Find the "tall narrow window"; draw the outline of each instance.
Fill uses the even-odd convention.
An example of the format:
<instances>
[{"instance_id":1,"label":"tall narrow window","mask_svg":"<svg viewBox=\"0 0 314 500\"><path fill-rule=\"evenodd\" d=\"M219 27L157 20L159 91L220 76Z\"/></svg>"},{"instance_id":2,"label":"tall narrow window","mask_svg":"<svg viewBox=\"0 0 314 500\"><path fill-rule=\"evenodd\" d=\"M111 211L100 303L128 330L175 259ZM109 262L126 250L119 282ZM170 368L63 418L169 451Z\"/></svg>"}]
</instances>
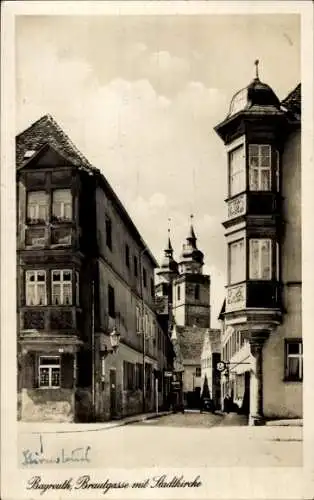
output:
<instances>
[{"instance_id":1,"label":"tall narrow window","mask_svg":"<svg viewBox=\"0 0 314 500\"><path fill-rule=\"evenodd\" d=\"M130 249L128 244L126 244L125 247L125 263L128 268L130 267Z\"/></svg>"},{"instance_id":2,"label":"tall narrow window","mask_svg":"<svg viewBox=\"0 0 314 500\"><path fill-rule=\"evenodd\" d=\"M177 300L180 301L180 285L178 285L177 290Z\"/></svg>"},{"instance_id":3,"label":"tall narrow window","mask_svg":"<svg viewBox=\"0 0 314 500\"><path fill-rule=\"evenodd\" d=\"M250 239L249 252L250 250L250 268L249 275L250 279L261 280L271 280L271 239Z\"/></svg>"},{"instance_id":4,"label":"tall narrow window","mask_svg":"<svg viewBox=\"0 0 314 500\"><path fill-rule=\"evenodd\" d=\"M26 305L30 306L37 305L47 305L46 284L46 272L43 270L37 270L35 271L26 271L26 288L25 293L26 301Z\"/></svg>"},{"instance_id":5,"label":"tall narrow window","mask_svg":"<svg viewBox=\"0 0 314 500\"><path fill-rule=\"evenodd\" d=\"M108 285L108 313L111 318L115 318L115 299L114 288L110 285Z\"/></svg>"},{"instance_id":6,"label":"tall narrow window","mask_svg":"<svg viewBox=\"0 0 314 500\"><path fill-rule=\"evenodd\" d=\"M237 283L245 280L245 259L244 242L244 238L235 242L229 244L229 266L230 284Z\"/></svg>"},{"instance_id":7,"label":"tall narrow window","mask_svg":"<svg viewBox=\"0 0 314 500\"><path fill-rule=\"evenodd\" d=\"M105 222L106 236L106 244L111 251L112 249L112 224L111 220L107 215L106 218Z\"/></svg>"},{"instance_id":8,"label":"tall narrow window","mask_svg":"<svg viewBox=\"0 0 314 500\"><path fill-rule=\"evenodd\" d=\"M44 191L32 191L28 192L27 199L27 216L28 222L36 223L37 222L44 222L48 220L48 199L49 201L48 194Z\"/></svg>"},{"instance_id":9,"label":"tall narrow window","mask_svg":"<svg viewBox=\"0 0 314 500\"><path fill-rule=\"evenodd\" d=\"M53 195L52 214L54 219L61 220L72 220L72 195L70 189L58 189L53 191Z\"/></svg>"},{"instance_id":10,"label":"tall narrow window","mask_svg":"<svg viewBox=\"0 0 314 500\"><path fill-rule=\"evenodd\" d=\"M60 357L58 356L44 357L40 356L39 361L39 387L46 388L56 388L60 387L60 382L61 368Z\"/></svg>"},{"instance_id":11,"label":"tall narrow window","mask_svg":"<svg viewBox=\"0 0 314 500\"><path fill-rule=\"evenodd\" d=\"M271 188L271 145L255 145L251 144L249 147L249 167L250 189L252 191L269 191Z\"/></svg>"},{"instance_id":12,"label":"tall narrow window","mask_svg":"<svg viewBox=\"0 0 314 500\"><path fill-rule=\"evenodd\" d=\"M143 286L146 287L147 287L147 273L145 268L143 268Z\"/></svg>"},{"instance_id":13,"label":"tall narrow window","mask_svg":"<svg viewBox=\"0 0 314 500\"><path fill-rule=\"evenodd\" d=\"M198 300L199 300L200 296L200 287L198 283L197 285L196 283L194 292L195 296L195 299Z\"/></svg>"},{"instance_id":14,"label":"tall narrow window","mask_svg":"<svg viewBox=\"0 0 314 500\"><path fill-rule=\"evenodd\" d=\"M52 270L52 304L57 305L72 305L72 270Z\"/></svg>"},{"instance_id":15,"label":"tall narrow window","mask_svg":"<svg viewBox=\"0 0 314 500\"><path fill-rule=\"evenodd\" d=\"M151 293L151 297L154 298L154 281L152 277L150 280L150 287Z\"/></svg>"},{"instance_id":16,"label":"tall narrow window","mask_svg":"<svg viewBox=\"0 0 314 500\"><path fill-rule=\"evenodd\" d=\"M291 339L286 340L285 347L285 352L286 358L285 362L286 368L286 374L285 372L286 379L296 381L301 381L303 377L303 358L302 341L300 340Z\"/></svg>"},{"instance_id":17,"label":"tall narrow window","mask_svg":"<svg viewBox=\"0 0 314 500\"><path fill-rule=\"evenodd\" d=\"M240 146L229 153L229 195L233 196L245 190L245 164L244 147Z\"/></svg>"},{"instance_id":18,"label":"tall narrow window","mask_svg":"<svg viewBox=\"0 0 314 500\"><path fill-rule=\"evenodd\" d=\"M136 256L134 256L133 261L134 272L134 276L137 277L138 275L138 260Z\"/></svg>"}]
</instances>

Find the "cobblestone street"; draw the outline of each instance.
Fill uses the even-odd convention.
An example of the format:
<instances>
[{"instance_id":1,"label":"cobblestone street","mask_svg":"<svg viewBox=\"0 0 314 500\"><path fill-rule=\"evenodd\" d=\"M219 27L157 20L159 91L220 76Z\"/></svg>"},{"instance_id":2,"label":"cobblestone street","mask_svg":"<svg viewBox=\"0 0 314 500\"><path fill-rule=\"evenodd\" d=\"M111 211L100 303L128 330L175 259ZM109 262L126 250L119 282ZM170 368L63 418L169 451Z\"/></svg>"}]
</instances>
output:
<instances>
[{"instance_id":1,"label":"cobblestone street","mask_svg":"<svg viewBox=\"0 0 314 500\"><path fill-rule=\"evenodd\" d=\"M184 413L173 413L167 416L162 417L135 424L133 425L147 425L177 427L204 427L209 428L214 426L247 425L247 419L245 416L234 414L223 415L210 413L201 412L194 410L189 410Z\"/></svg>"},{"instance_id":2,"label":"cobblestone street","mask_svg":"<svg viewBox=\"0 0 314 500\"><path fill-rule=\"evenodd\" d=\"M39 427L27 430L27 424L23 424L23 431L19 437L19 450L20 464L30 468L37 467L32 464L23 464L24 451L29 449L33 453L42 448L44 457L58 457L61 453L72 454L72 448L88 451L90 466L95 467L127 468L140 467L171 467L175 464L179 467L273 467L302 467L302 427L290 426L270 426L254 427L246 426L244 417L235 414L215 415L209 413L187 412L168 415L136 423L109 428L105 424L79 426L71 424L59 428L59 432L50 433ZM80 463L68 461L67 467L79 467ZM58 467L58 464L44 463L40 467Z\"/></svg>"}]
</instances>

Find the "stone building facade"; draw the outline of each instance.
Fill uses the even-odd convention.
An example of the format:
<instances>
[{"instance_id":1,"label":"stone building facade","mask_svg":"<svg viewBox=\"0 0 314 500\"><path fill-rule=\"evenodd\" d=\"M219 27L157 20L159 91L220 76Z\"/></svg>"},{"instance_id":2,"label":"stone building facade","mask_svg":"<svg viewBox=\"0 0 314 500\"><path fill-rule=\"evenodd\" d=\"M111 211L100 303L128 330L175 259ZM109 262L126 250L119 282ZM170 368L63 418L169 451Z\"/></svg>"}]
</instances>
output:
<instances>
[{"instance_id":1,"label":"stone building facade","mask_svg":"<svg viewBox=\"0 0 314 500\"><path fill-rule=\"evenodd\" d=\"M223 324L222 333L222 360L230 363L222 377L223 397L227 392L243 411L247 413L251 424L261 423L268 418L302 417L302 386L303 370L301 308L301 86L299 85L281 102L269 86L261 82L257 73L256 77L247 87L236 94L232 100L228 116L215 129L225 145L228 159L228 216L224 224L228 249L228 277L226 301L220 317Z\"/></svg>"},{"instance_id":2,"label":"stone building facade","mask_svg":"<svg viewBox=\"0 0 314 500\"><path fill-rule=\"evenodd\" d=\"M150 410L155 407L157 390L159 406L163 405L167 395L161 372L172 367L173 350L169 336L159 323L155 308L154 270L157 263L120 201L103 175L81 154L51 116L46 115L16 137L17 179L17 211L18 369L19 413L22 420L53 421L101 421ZM111 347L110 334L120 334L120 344L115 352Z\"/></svg>"}]
</instances>

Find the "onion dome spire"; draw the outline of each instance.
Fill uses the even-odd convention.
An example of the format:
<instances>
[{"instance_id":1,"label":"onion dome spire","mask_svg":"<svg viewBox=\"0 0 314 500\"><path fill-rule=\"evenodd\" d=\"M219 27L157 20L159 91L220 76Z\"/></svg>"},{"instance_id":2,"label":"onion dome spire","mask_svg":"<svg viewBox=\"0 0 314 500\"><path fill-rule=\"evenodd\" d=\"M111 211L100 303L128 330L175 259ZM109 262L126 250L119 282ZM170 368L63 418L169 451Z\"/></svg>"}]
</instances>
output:
<instances>
[{"instance_id":1,"label":"onion dome spire","mask_svg":"<svg viewBox=\"0 0 314 500\"><path fill-rule=\"evenodd\" d=\"M194 215L192 214L190 217L190 227L189 232L182 250L180 264L180 272L199 272L200 274L203 264L203 259L204 255L197 247L197 238L194 231L193 222Z\"/></svg>"}]
</instances>

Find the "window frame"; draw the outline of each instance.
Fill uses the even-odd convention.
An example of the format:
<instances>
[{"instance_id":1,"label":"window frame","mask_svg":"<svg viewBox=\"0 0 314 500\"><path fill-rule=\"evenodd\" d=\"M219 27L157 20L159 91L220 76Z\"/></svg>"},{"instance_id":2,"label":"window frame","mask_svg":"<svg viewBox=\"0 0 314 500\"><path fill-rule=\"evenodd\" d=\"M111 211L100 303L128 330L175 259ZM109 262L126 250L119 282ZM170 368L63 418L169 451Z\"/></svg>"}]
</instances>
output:
<instances>
[{"instance_id":1,"label":"window frame","mask_svg":"<svg viewBox=\"0 0 314 500\"><path fill-rule=\"evenodd\" d=\"M49 220L49 193L44 189L33 189L26 192L26 221L28 224L32 224L45 223ZM45 203L41 203L37 202L37 204L32 203L31 205L35 207L35 211L37 212L37 217L30 217L29 212L30 205L29 203L29 199L31 195L35 194L36 193L43 193L45 196ZM39 214L39 208L41 205L45 207L45 217L40 219Z\"/></svg>"},{"instance_id":2,"label":"window frame","mask_svg":"<svg viewBox=\"0 0 314 500\"><path fill-rule=\"evenodd\" d=\"M143 287L146 288L147 288L147 272L145 267L143 267Z\"/></svg>"},{"instance_id":3,"label":"window frame","mask_svg":"<svg viewBox=\"0 0 314 500\"><path fill-rule=\"evenodd\" d=\"M243 237L236 240L232 241L228 243L228 281L229 285L232 285L243 282L246 280L246 239ZM233 277L232 270L233 269L231 256L232 252L232 247L236 246L235 245L239 246L239 245L242 241L243 247L243 251L242 249L243 254L241 274L240 276Z\"/></svg>"},{"instance_id":4,"label":"window frame","mask_svg":"<svg viewBox=\"0 0 314 500\"><path fill-rule=\"evenodd\" d=\"M111 218L107 215L106 214L105 221L105 231L106 245L112 252L112 222Z\"/></svg>"},{"instance_id":5,"label":"window frame","mask_svg":"<svg viewBox=\"0 0 314 500\"><path fill-rule=\"evenodd\" d=\"M51 211L52 219L56 221L65 222L71 222L73 219L73 197L71 188L56 188L52 190L51 195ZM68 201L55 201L54 197L56 194L61 192L65 192L69 194L70 196L70 200ZM70 216L68 217L65 216L66 209L65 208L66 205L69 205L70 209ZM56 215L55 211L55 207L57 206L60 205L60 211L61 215Z\"/></svg>"},{"instance_id":6,"label":"window frame","mask_svg":"<svg viewBox=\"0 0 314 500\"><path fill-rule=\"evenodd\" d=\"M273 148L271 144L266 144L252 143L248 145L248 165L249 187L249 191L254 192L268 192L272 191L272 184L273 186L272 177L272 166L273 152ZM268 166L262 165L263 161L262 160L262 148L264 148L267 147L269 152L268 156L269 158L269 162ZM268 188L266 189L263 188L263 173L268 172ZM253 171L257 171L257 189L254 188L254 184ZM251 165L251 161L253 157L257 158L258 163L255 167ZM258 155L253 155L250 150L254 147L258 148Z\"/></svg>"},{"instance_id":7,"label":"window frame","mask_svg":"<svg viewBox=\"0 0 314 500\"><path fill-rule=\"evenodd\" d=\"M201 366L196 366L195 371L195 377L199 378L200 376L201 378Z\"/></svg>"},{"instance_id":8,"label":"window frame","mask_svg":"<svg viewBox=\"0 0 314 500\"><path fill-rule=\"evenodd\" d=\"M42 307L47 305L47 273L45 269L30 269L25 271L25 302L26 306L35 307L33 306L38 306ZM38 278L37 280L38 273L43 273L43 274L45 278L43 282L45 291L44 296L44 304L40 304L37 299L35 304L33 304L29 303L28 296L28 287L29 283L34 283L35 294L34 294L38 299ZM30 282L28 278L31 274L35 274L36 278L34 282Z\"/></svg>"},{"instance_id":9,"label":"window frame","mask_svg":"<svg viewBox=\"0 0 314 500\"><path fill-rule=\"evenodd\" d=\"M249 262L249 275L248 277L250 281L272 281L272 270L273 248L273 240L270 238L249 238L249 246L248 250L249 256L248 260ZM263 277L262 246L266 241L269 242L269 248L268 263L269 273L268 277ZM253 276L253 246L253 242L258 242L258 276L256 277Z\"/></svg>"},{"instance_id":10,"label":"window frame","mask_svg":"<svg viewBox=\"0 0 314 500\"><path fill-rule=\"evenodd\" d=\"M128 269L130 269L130 248L128 244L126 242L125 247L125 264Z\"/></svg>"},{"instance_id":11,"label":"window frame","mask_svg":"<svg viewBox=\"0 0 314 500\"><path fill-rule=\"evenodd\" d=\"M246 191L246 163L245 144L241 143L228 151L228 194L230 198L236 196L241 193ZM232 159L234 155L238 151L242 152L243 164L243 168L232 173ZM234 187L234 177L239 174L243 176L242 180L240 182L240 188L238 188L236 184Z\"/></svg>"},{"instance_id":12,"label":"window frame","mask_svg":"<svg viewBox=\"0 0 314 500\"><path fill-rule=\"evenodd\" d=\"M38 387L41 389L60 389L61 387L61 356L53 355L41 355L38 359ZM49 381L48 385L42 385L41 382L41 372L42 368L48 368L48 375ZM59 385L52 385L52 370L54 369L58 369L59 371ZM59 364L44 364L40 361L45 358L47 359L52 358L59 360Z\"/></svg>"},{"instance_id":13,"label":"window frame","mask_svg":"<svg viewBox=\"0 0 314 500\"><path fill-rule=\"evenodd\" d=\"M54 306L66 306L68 307L73 305L73 270L71 269L52 269L51 272L51 304ZM60 302L59 304L55 303L53 298L56 294L54 292L54 283L59 284L60 286ZM64 298L64 284L71 285L71 291L69 295L70 299L70 303L65 303ZM60 282L54 282L53 278L54 274L55 273L61 273L61 275ZM63 278L64 273L70 273L71 277L70 281L65 281Z\"/></svg>"},{"instance_id":14,"label":"window frame","mask_svg":"<svg viewBox=\"0 0 314 500\"><path fill-rule=\"evenodd\" d=\"M285 361L284 365L285 369L284 374L284 381L299 382L303 382L303 345L302 338L293 338L289 339L285 338L285 346L284 351ZM289 359L299 359L298 367L299 376L291 375L289 372ZM288 349L291 344L299 345L299 352L295 354L289 354Z\"/></svg>"},{"instance_id":15,"label":"window frame","mask_svg":"<svg viewBox=\"0 0 314 500\"><path fill-rule=\"evenodd\" d=\"M116 313L115 294L115 290L113 286L109 284L108 285L108 316L112 318L116 318Z\"/></svg>"}]
</instances>

